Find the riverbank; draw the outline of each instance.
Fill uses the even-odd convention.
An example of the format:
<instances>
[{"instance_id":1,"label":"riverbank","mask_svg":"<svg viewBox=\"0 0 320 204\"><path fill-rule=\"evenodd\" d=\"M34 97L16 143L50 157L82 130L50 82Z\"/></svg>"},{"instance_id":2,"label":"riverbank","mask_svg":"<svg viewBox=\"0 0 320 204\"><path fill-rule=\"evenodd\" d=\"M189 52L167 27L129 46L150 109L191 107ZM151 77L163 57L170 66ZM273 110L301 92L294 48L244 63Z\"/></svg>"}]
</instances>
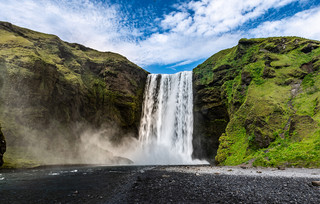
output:
<instances>
[{"instance_id":1,"label":"riverbank","mask_svg":"<svg viewBox=\"0 0 320 204\"><path fill-rule=\"evenodd\" d=\"M116 167L96 166L91 167L85 166L67 166L22 170L0 171L0 186L1 192L0 203L126 203L230 203L320 203L320 187L312 186L311 181L320 180L320 169L288 169L282 170L267 168L250 168L244 169L240 167L214 167L208 166L120 166Z\"/></svg>"}]
</instances>

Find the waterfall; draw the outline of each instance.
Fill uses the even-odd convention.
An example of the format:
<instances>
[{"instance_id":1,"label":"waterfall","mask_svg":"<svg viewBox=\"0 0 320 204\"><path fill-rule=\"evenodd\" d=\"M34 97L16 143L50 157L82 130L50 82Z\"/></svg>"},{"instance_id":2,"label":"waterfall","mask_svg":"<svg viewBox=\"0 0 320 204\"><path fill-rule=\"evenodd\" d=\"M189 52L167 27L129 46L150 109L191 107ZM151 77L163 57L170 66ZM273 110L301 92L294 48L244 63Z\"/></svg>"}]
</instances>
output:
<instances>
[{"instance_id":1,"label":"waterfall","mask_svg":"<svg viewBox=\"0 0 320 204\"><path fill-rule=\"evenodd\" d=\"M186 71L170 75L168 74L149 74L147 79L144 97L143 109L139 132L139 141L144 151L146 162L148 164L189 164L194 163L191 156L193 149L192 145L193 123L193 102L192 79L192 71Z\"/></svg>"}]
</instances>

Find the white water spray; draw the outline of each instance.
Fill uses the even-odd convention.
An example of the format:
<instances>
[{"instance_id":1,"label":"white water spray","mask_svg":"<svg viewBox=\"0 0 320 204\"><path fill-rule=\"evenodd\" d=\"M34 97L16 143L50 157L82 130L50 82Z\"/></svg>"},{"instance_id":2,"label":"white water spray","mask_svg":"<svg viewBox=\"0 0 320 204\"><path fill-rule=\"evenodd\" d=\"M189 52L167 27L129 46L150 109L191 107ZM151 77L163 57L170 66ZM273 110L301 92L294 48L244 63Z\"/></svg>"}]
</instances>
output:
<instances>
[{"instance_id":1,"label":"white water spray","mask_svg":"<svg viewBox=\"0 0 320 204\"><path fill-rule=\"evenodd\" d=\"M192 154L193 148L192 144L193 124L193 103L192 80L192 72L188 71L171 75L165 74L152 74L148 75L144 98L143 109L139 133L139 141L144 151L142 158L145 161L138 161L138 163L151 164L190 164L199 163L199 161L192 160Z\"/></svg>"}]
</instances>

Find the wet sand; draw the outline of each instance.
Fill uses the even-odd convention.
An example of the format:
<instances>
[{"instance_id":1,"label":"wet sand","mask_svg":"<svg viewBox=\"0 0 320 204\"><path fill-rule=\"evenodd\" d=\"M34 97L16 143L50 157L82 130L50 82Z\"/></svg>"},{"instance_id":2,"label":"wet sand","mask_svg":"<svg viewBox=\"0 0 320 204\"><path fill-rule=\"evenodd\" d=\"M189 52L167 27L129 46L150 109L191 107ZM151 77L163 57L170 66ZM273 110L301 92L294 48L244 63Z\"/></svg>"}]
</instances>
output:
<instances>
[{"instance_id":1,"label":"wet sand","mask_svg":"<svg viewBox=\"0 0 320 204\"><path fill-rule=\"evenodd\" d=\"M50 167L22 170L0 170L0 203L320 203L320 187L312 186L311 181L320 180L320 169L288 169L282 170L266 168L251 168L243 169L239 167L184 166L120 166L116 167L104 166L54 166Z\"/></svg>"}]
</instances>

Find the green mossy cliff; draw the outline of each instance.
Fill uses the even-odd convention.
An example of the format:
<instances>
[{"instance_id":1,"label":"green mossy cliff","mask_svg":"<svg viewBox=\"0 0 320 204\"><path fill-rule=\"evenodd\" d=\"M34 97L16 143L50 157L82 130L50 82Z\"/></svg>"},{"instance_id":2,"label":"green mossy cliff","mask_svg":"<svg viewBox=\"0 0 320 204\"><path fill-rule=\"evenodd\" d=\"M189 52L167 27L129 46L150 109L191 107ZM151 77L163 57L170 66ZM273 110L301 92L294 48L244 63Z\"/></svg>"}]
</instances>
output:
<instances>
[{"instance_id":1,"label":"green mossy cliff","mask_svg":"<svg viewBox=\"0 0 320 204\"><path fill-rule=\"evenodd\" d=\"M0 119L7 141L8 147L26 146L35 142L50 144L47 150L62 151L66 147L73 145L79 136L77 130L81 129L79 124L84 124L98 128L102 125L107 125L117 129L113 139L117 141L127 133L137 137L145 83L148 73L119 54L108 52L99 52L81 45L64 42L56 36L41 33L18 27L6 22L0 22ZM38 138L41 131L42 138Z\"/></svg>"},{"instance_id":2,"label":"green mossy cliff","mask_svg":"<svg viewBox=\"0 0 320 204\"><path fill-rule=\"evenodd\" d=\"M296 37L275 37L277 38L254 39L240 39L238 46L219 52L194 69L194 113L195 120L194 145L195 149L194 156L202 156L213 160L214 155L216 164L227 165L252 164L258 166L285 166L308 167L320 167L320 42Z\"/></svg>"}]
</instances>

